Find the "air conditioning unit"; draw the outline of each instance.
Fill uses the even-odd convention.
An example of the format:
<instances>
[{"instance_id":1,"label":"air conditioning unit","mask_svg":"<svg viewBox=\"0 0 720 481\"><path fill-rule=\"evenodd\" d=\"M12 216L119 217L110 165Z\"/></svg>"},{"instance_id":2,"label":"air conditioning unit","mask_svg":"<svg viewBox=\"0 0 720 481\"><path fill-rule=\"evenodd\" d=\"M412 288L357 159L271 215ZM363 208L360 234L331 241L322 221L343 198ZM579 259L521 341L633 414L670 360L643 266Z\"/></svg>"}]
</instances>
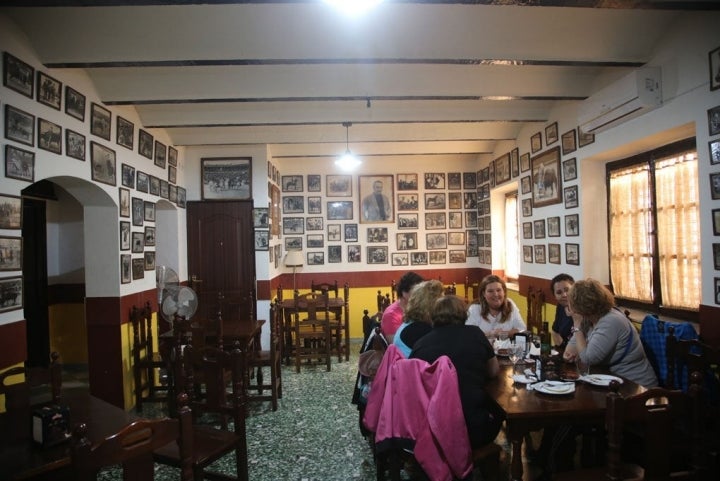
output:
<instances>
[{"instance_id":1,"label":"air conditioning unit","mask_svg":"<svg viewBox=\"0 0 720 481\"><path fill-rule=\"evenodd\" d=\"M624 77L599 91L583 101L579 110L578 120L579 127L582 132L588 134L595 134L638 116L660 106L662 102L661 81L661 67L645 67L636 70Z\"/></svg>"}]
</instances>

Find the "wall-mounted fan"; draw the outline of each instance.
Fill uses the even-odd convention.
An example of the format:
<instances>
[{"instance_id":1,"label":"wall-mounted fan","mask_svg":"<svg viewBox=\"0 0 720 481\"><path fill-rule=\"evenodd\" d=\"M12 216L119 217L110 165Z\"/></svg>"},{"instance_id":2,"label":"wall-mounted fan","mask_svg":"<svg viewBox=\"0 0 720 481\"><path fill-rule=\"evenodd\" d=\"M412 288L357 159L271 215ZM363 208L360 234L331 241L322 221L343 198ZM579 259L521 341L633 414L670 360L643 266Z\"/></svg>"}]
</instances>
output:
<instances>
[{"instance_id":1,"label":"wall-mounted fan","mask_svg":"<svg viewBox=\"0 0 720 481\"><path fill-rule=\"evenodd\" d=\"M188 287L184 286L171 286L164 289L160 310L162 317L167 321L171 323L178 317L188 320L195 314L198 304L198 300L195 291Z\"/></svg>"}]
</instances>

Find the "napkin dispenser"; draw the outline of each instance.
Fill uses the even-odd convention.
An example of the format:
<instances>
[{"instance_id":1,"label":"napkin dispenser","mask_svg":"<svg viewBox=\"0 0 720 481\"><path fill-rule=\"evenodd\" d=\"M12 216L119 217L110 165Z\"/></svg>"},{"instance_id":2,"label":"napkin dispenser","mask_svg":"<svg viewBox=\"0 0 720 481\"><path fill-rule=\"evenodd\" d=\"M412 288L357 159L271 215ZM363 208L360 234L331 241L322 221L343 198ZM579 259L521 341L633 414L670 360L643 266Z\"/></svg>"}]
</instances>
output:
<instances>
[{"instance_id":1,"label":"napkin dispenser","mask_svg":"<svg viewBox=\"0 0 720 481\"><path fill-rule=\"evenodd\" d=\"M71 436L70 431L70 413L68 407L55 404L51 404L38 409L33 412L32 427L33 438L35 442L45 447L53 446L68 440Z\"/></svg>"}]
</instances>

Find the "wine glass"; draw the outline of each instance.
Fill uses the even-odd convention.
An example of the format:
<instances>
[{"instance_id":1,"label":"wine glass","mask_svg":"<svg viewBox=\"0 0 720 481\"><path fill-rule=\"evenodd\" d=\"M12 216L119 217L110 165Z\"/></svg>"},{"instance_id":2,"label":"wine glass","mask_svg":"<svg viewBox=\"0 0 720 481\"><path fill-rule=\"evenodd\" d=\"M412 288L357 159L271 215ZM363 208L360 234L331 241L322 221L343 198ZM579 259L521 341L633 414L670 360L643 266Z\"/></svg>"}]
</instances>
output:
<instances>
[{"instance_id":1,"label":"wine glass","mask_svg":"<svg viewBox=\"0 0 720 481\"><path fill-rule=\"evenodd\" d=\"M521 355L523 350L522 346L516 343L511 343L509 347L509 358L512 363L513 367L513 375L516 371L516 367Z\"/></svg>"}]
</instances>

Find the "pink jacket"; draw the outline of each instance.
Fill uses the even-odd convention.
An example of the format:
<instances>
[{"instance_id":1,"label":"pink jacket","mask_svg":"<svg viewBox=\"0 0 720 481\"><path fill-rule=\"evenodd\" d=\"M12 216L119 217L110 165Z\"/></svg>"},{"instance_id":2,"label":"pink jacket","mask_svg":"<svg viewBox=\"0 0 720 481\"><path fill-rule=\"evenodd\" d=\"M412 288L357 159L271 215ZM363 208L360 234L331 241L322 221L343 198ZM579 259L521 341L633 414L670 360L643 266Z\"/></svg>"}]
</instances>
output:
<instances>
[{"instance_id":1,"label":"pink jacket","mask_svg":"<svg viewBox=\"0 0 720 481\"><path fill-rule=\"evenodd\" d=\"M378 446L385 441L395 439L409 439L415 441L414 456L425 472L432 481L451 481L453 477L463 479L472 472L471 450L460 398L456 371L448 357L443 355L431 365L425 361L417 359L404 359L396 346L390 345L387 350L373 382L363 420L366 427L375 433L375 442Z\"/></svg>"}]
</instances>

